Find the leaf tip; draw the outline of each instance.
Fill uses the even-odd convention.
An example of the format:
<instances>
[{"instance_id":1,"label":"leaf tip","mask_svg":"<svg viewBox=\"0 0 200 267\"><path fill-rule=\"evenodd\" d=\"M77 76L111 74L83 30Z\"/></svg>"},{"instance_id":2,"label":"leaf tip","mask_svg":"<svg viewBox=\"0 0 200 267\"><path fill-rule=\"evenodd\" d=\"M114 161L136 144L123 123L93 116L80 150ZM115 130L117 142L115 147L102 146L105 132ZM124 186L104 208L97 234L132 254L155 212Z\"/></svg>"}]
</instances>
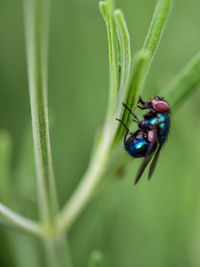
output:
<instances>
[{"instance_id":1,"label":"leaf tip","mask_svg":"<svg viewBox=\"0 0 200 267\"><path fill-rule=\"evenodd\" d=\"M99 7L100 11L104 18L106 17L106 3L104 1L100 1L99 3Z\"/></svg>"}]
</instances>

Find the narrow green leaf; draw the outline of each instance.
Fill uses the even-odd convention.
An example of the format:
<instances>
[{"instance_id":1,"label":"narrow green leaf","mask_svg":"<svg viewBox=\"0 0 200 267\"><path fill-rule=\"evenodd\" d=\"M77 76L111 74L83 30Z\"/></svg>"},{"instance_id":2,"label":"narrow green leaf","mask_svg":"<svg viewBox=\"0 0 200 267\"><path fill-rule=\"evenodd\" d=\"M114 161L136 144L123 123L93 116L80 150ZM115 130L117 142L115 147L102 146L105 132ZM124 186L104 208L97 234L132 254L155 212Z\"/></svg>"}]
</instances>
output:
<instances>
[{"instance_id":1,"label":"narrow green leaf","mask_svg":"<svg viewBox=\"0 0 200 267\"><path fill-rule=\"evenodd\" d=\"M129 106L135 108L137 101L145 80L146 72L148 67L148 63L150 56L148 51L146 50L142 50L137 54L133 68L131 79L128 86L129 90L128 89L127 94L125 97L125 103Z\"/></svg>"},{"instance_id":2,"label":"narrow green leaf","mask_svg":"<svg viewBox=\"0 0 200 267\"><path fill-rule=\"evenodd\" d=\"M119 114L121 110L121 116L123 115L123 111L121 109L121 105L123 100L123 99L129 80L130 71L131 57L130 38L128 30L124 16L121 10L117 10L114 12L115 18L115 22L116 24L119 37L120 44L121 62L120 84L120 88L119 92L118 101L117 114ZM121 131L121 135L120 136L123 134L124 130L122 131L121 125L117 125L117 132L116 136L120 137L119 136L118 132Z\"/></svg>"},{"instance_id":3,"label":"narrow green leaf","mask_svg":"<svg viewBox=\"0 0 200 267\"><path fill-rule=\"evenodd\" d=\"M90 256L89 261L88 267L103 267L102 260L103 262L103 257L101 252L97 250L96 250L92 252Z\"/></svg>"},{"instance_id":4,"label":"narrow green leaf","mask_svg":"<svg viewBox=\"0 0 200 267\"><path fill-rule=\"evenodd\" d=\"M121 118L124 123L128 125L130 121L130 113L126 111L122 107L122 102L127 104L133 111L135 107L136 107L138 98L144 83L146 74L147 72L148 64L150 55L149 55L148 51L142 50L136 55L131 76L131 78L128 85L128 90L126 91L126 95L120 100L121 112L120 118ZM115 140L116 142L121 139L121 138L124 133L124 127L122 127L119 123L118 129Z\"/></svg>"},{"instance_id":5,"label":"narrow green leaf","mask_svg":"<svg viewBox=\"0 0 200 267\"><path fill-rule=\"evenodd\" d=\"M117 103L117 99L119 80L119 63L118 59L120 58L120 55L118 55L117 42L117 35L115 23L114 18L114 1L112 0L106 0L105 2L101 2L99 3L99 7L105 21L107 29L108 42L109 52L109 63L110 79L109 77L110 85L110 90L109 101L106 119L107 123L110 123L110 120L112 120L114 115Z\"/></svg>"},{"instance_id":6,"label":"narrow green leaf","mask_svg":"<svg viewBox=\"0 0 200 267\"><path fill-rule=\"evenodd\" d=\"M106 3L104 1L100 1L99 3L99 7L103 17L106 23L106 18L107 14L106 11L107 13L106 7Z\"/></svg>"},{"instance_id":7,"label":"narrow green leaf","mask_svg":"<svg viewBox=\"0 0 200 267\"><path fill-rule=\"evenodd\" d=\"M150 54L150 60L152 61L153 58L156 52L166 23L168 15L172 2L172 0L158 0L157 3L153 16L149 30L145 40L144 46L144 50L148 50Z\"/></svg>"},{"instance_id":8,"label":"narrow green leaf","mask_svg":"<svg viewBox=\"0 0 200 267\"><path fill-rule=\"evenodd\" d=\"M127 95L132 95L132 99L126 99L127 103L132 103L134 109L136 107L138 95L141 94L142 89L147 75L147 73L150 67L160 42L164 28L166 23L172 0L158 0L157 3L152 19L148 33L145 40L143 48L143 52L141 52L141 59L145 57L145 69L144 67L142 73L140 81L139 86L135 85L133 88L134 83L138 84L137 83L137 79L135 82L134 74L138 72L140 73L141 71L136 70L132 75L130 84L128 88L128 92L130 90L134 90L134 87L138 90L134 93L130 93ZM135 66L136 69L138 65L140 69L140 63Z\"/></svg>"},{"instance_id":9,"label":"narrow green leaf","mask_svg":"<svg viewBox=\"0 0 200 267\"><path fill-rule=\"evenodd\" d=\"M122 11L120 10L116 10L114 13L115 22L116 24L119 37L120 44L121 60L120 86L120 90L119 95L123 94L128 82L130 70L131 57L130 38L128 30L124 16Z\"/></svg>"},{"instance_id":10,"label":"narrow green leaf","mask_svg":"<svg viewBox=\"0 0 200 267\"><path fill-rule=\"evenodd\" d=\"M149 70L153 59L155 55L158 48L167 19L172 2L172 0L158 0L156 6L152 19L146 38L144 43L143 50L141 53L141 57L145 57L146 58L145 69L143 69L143 78L141 77L140 87L137 90L137 92L132 94L133 95L131 100L127 99L125 100L128 101L133 104L133 109L136 107L138 95L141 94L143 87L148 71ZM136 82L138 82L134 80L134 70L131 79L130 86L128 87L128 91L130 90L134 90L133 86L132 85ZM138 72L137 69L136 72Z\"/></svg>"},{"instance_id":11,"label":"narrow green leaf","mask_svg":"<svg viewBox=\"0 0 200 267\"><path fill-rule=\"evenodd\" d=\"M199 53L195 55L192 59L174 78L169 84L166 88L162 89L162 91L158 94L166 98L166 100L170 103L172 110L172 112L175 112L198 88L200 84L200 51Z\"/></svg>"}]
</instances>

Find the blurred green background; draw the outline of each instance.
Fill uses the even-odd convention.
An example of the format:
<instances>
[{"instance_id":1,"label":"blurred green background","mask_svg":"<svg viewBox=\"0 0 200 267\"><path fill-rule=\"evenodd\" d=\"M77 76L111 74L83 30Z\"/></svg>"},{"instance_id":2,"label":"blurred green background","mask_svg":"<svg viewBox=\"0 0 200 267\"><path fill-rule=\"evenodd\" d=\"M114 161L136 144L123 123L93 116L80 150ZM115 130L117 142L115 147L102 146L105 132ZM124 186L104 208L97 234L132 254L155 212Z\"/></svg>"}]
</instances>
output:
<instances>
[{"instance_id":1,"label":"blurred green background","mask_svg":"<svg viewBox=\"0 0 200 267\"><path fill-rule=\"evenodd\" d=\"M92 251L96 249L103 253L105 267L173 267L200 266L200 147L200 92L197 92L178 112L173 118L169 140L162 152L155 174L151 182L146 181L145 174L138 186L133 186L133 181L140 162L136 159L130 162L121 145L121 150L128 162L123 179L115 179L98 198L89 207L73 226L69 234L70 248L75 267L85 267ZM108 98L108 57L106 29L98 8L98 0L52 0L49 66L49 101L50 131L55 173L60 205L64 204L76 187L88 163L93 141L95 130L103 124ZM10 207L31 218L37 219L37 199L28 90L24 38L22 1L0 0L0 123L0 176L0 187L4 188L5 181L10 184L7 192L0 189L0 199ZM143 97L147 98L155 94L170 81L177 72L199 51L200 38L199 31L200 19L199 15L200 5L199 0L175 0L171 14L156 57L154 61L145 86ZM42 246L35 238L1 227L0 236L0 266L7 267L13 266L28 267L45 266ZM132 54L141 48L150 23L156 1L142 0L117 0L117 6L123 9L127 22L131 38Z\"/></svg>"}]
</instances>

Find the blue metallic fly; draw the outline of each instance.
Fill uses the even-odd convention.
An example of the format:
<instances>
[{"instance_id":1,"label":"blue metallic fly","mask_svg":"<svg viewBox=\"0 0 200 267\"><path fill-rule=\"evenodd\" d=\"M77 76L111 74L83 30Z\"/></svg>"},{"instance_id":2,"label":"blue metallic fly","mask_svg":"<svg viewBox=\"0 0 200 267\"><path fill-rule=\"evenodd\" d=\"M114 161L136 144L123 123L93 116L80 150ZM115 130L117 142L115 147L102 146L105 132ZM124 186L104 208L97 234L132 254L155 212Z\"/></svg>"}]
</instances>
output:
<instances>
[{"instance_id":1,"label":"blue metallic fly","mask_svg":"<svg viewBox=\"0 0 200 267\"><path fill-rule=\"evenodd\" d=\"M137 107L144 110L146 109L150 111L143 116L144 118L141 122L126 104L122 105L131 113L134 118L133 120L138 124L138 130L131 134L128 138L129 130L122 120L116 119L126 128L126 132L124 136L124 145L126 150L132 157L137 158L143 157L144 158L141 165L139 169L135 181L135 185L139 181L145 169L153 157L153 159L150 166L148 175L148 179L150 179L152 175L156 165L161 149L165 142L168 136L170 127L170 116L169 118L170 111L170 107L164 98L158 97L151 98L149 101L144 102L140 96L138 103L142 105Z\"/></svg>"}]
</instances>

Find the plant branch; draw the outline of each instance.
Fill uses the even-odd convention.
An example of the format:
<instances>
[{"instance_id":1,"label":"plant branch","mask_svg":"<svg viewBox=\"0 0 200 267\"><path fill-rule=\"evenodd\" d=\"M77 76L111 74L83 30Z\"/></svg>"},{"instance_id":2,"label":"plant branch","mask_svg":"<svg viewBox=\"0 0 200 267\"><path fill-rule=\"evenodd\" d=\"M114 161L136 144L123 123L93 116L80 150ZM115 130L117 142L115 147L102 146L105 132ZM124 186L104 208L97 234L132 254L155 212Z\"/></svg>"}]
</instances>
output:
<instances>
[{"instance_id":1,"label":"plant branch","mask_svg":"<svg viewBox=\"0 0 200 267\"><path fill-rule=\"evenodd\" d=\"M53 219L57 210L57 202L52 165L50 146L49 135L48 115L47 98L47 66L48 36L47 31L48 33L49 5L49 0L24 0L25 10L25 22L26 38L27 60L30 98L34 145L36 165L39 194L39 204L41 216L44 223L49 224Z\"/></svg>"},{"instance_id":2,"label":"plant branch","mask_svg":"<svg viewBox=\"0 0 200 267\"><path fill-rule=\"evenodd\" d=\"M112 136L110 133L110 128L104 130L104 133L101 142L98 147L93 156L89 166L84 175L78 187L70 199L65 205L57 217L57 228L60 234L66 230L70 228L73 223L88 204L92 198L101 179L107 168L109 162L110 156L112 149Z\"/></svg>"},{"instance_id":3,"label":"plant branch","mask_svg":"<svg viewBox=\"0 0 200 267\"><path fill-rule=\"evenodd\" d=\"M39 224L22 216L11 210L1 203L0 204L0 215L7 220L10 224L7 225L10 226L15 227L15 228L38 236L42 236L42 230Z\"/></svg>"},{"instance_id":4,"label":"plant branch","mask_svg":"<svg viewBox=\"0 0 200 267\"><path fill-rule=\"evenodd\" d=\"M47 80L48 64L47 60L48 56L48 42L50 7L50 0L24 0L25 31L26 35L27 63L28 70L29 86L31 109L33 134L36 166L38 183L39 203L40 213L43 226L44 235L43 239L46 251L46 257L48 262L48 266L56 267L61 266L71 266L70 262L66 254L67 252L66 241L64 236L55 236L56 228L55 219L58 208L57 198L54 178L51 154L49 133L48 116L47 93Z\"/></svg>"},{"instance_id":5,"label":"plant branch","mask_svg":"<svg viewBox=\"0 0 200 267\"><path fill-rule=\"evenodd\" d=\"M113 148L113 139L115 134L116 128L114 118L117 106L118 86L119 79L118 64L117 43L116 32L116 28L114 20L114 0L106 0L106 2L100 2L100 9L106 23L107 28L108 40L109 54L110 76L110 94L107 113L104 126L102 135L99 140L98 145L94 150L89 166L84 175L79 185L69 201L65 205L60 213L57 217L57 228L60 234L61 233L69 229L72 224L88 204L91 200L95 192L98 185L101 180L109 162L110 158Z\"/></svg>"}]
</instances>

